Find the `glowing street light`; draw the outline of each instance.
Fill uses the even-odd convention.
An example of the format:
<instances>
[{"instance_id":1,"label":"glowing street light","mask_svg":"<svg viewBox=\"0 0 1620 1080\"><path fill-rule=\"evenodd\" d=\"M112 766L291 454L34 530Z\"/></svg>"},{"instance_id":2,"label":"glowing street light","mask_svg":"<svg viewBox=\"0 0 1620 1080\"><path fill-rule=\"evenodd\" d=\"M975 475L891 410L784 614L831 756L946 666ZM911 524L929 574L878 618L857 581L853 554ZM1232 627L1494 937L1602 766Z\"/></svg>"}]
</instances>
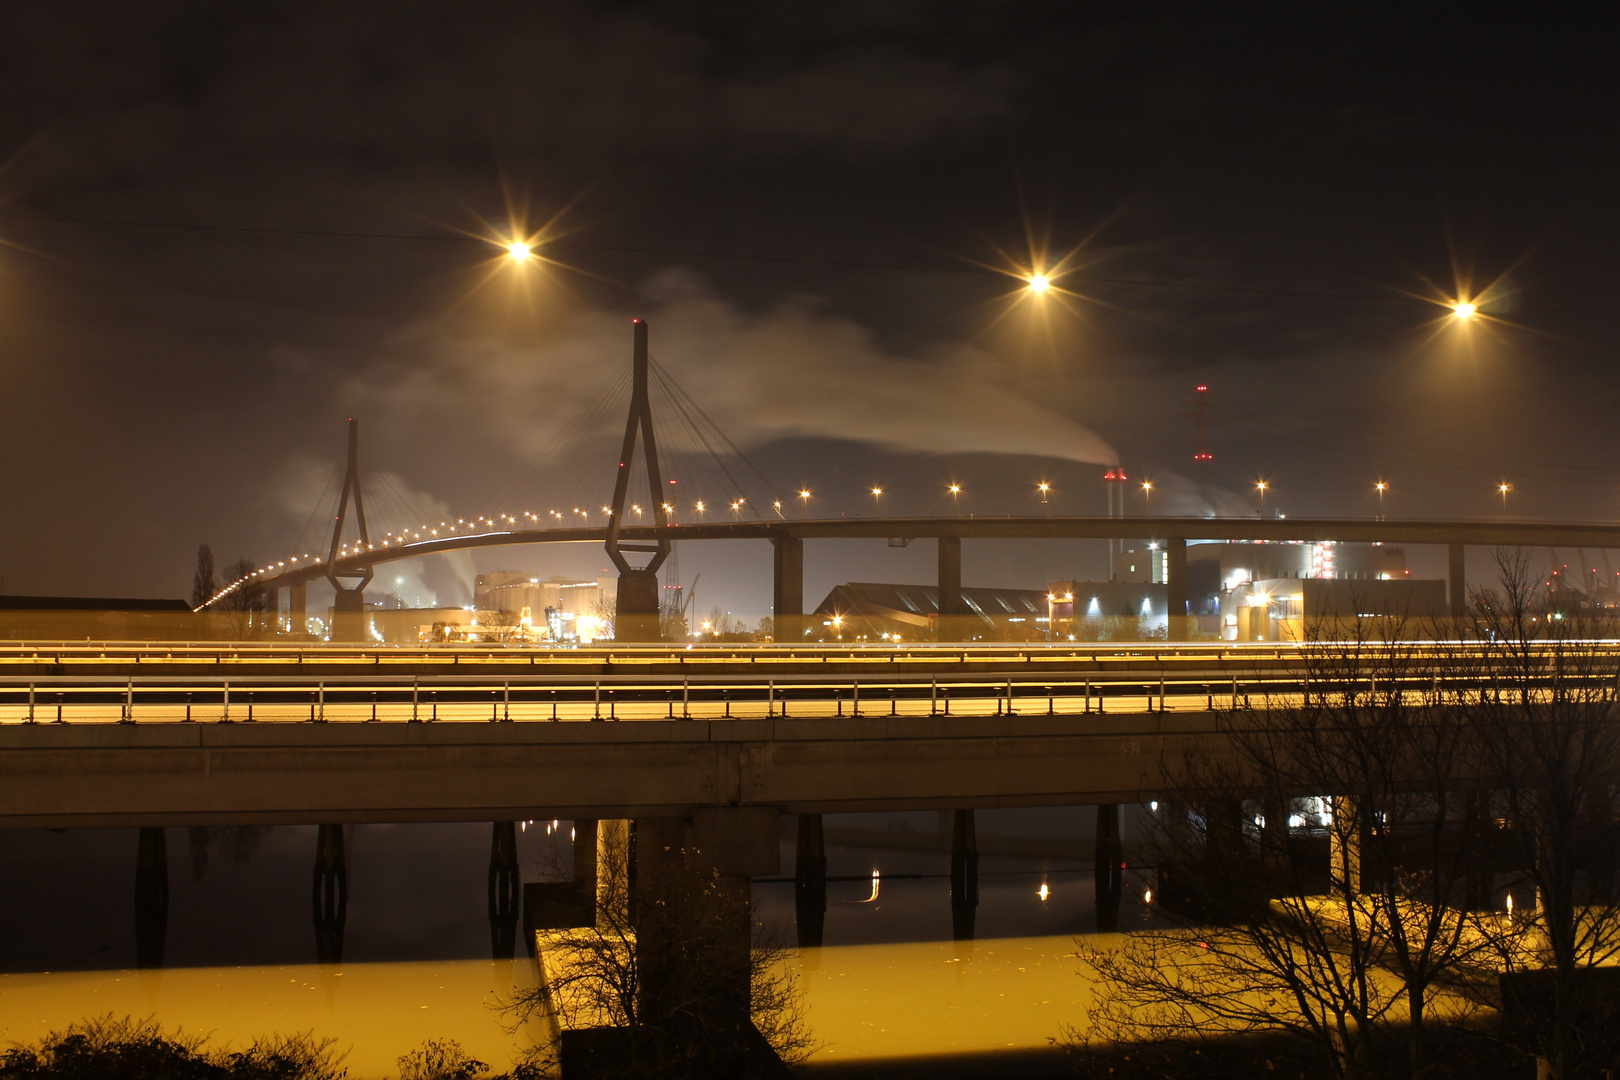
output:
<instances>
[{"instance_id":1,"label":"glowing street light","mask_svg":"<svg viewBox=\"0 0 1620 1080\"><path fill-rule=\"evenodd\" d=\"M808 518L808 503L812 494L809 489L801 489L798 493L801 503L802 516L807 520Z\"/></svg>"},{"instance_id":2,"label":"glowing street light","mask_svg":"<svg viewBox=\"0 0 1620 1080\"><path fill-rule=\"evenodd\" d=\"M1458 300L1450 305L1453 317L1458 320L1466 322L1476 317L1478 310L1476 305L1471 302Z\"/></svg>"},{"instance_id":3,"label":"glowing street light","mask_svg":"<svg viewBox=\"0 0 1620 1080\"><path fill-rule=\"evenodd\" d=\"M1141 485L1144 495L1144 502L1147 510L1151 511L1151 494L1153 485L1151 481L1144 480Z\"/></svg>"},{"instance_id":4,"label":"glowing street light","mask_svg":"<svg viewBox=\"0 0 1620 1080\"><path fill-rule=\"evenodd\" d=\"M1386 482L1379 480L1374 485L1379 501L1379 520L1384 520L1384 496L1388 486Z\"/></svg>"},{"instance_id":5,"label":"glowing street light","mask_svg":"<svg viewBox=\"0 0 1620 1080\"><path fill-rule=\"evenodd\" d=\"M1031 293L1044 294L1052 288L1051 278L1045 274L1036 273L1029 276L1026 280L1028 289Z\"/></svg>"},{"instance_id":6,"label":"glowing street light","mask_svg":"<svg viewBox=\"0 0 1620 1080\"><path fill-rule=\"evenodd\" d=\"M1260 508L1260 516L1264 517L1264 498L1269 485L1265 480L1258 480L1255 485L1259 496Z\"/></svg>"},{"instance_id":7,"label":"glowing street light","mask_svg":"<svg viewBox=\"0 0 1620 1080\"><path fill-rule=\"evenodd\" d=\"M954 482L948 485L948 491L952 498L953 502L953 515L959 514L959 497L962 491L961 485Z\"/></svg>"},{"instance_id":8,"label":"glowing street light","mask_svg":"<svg viewBox=\"0 0 1620 1080\"><path fill-rule=\"evenodd\" d=\"M533 247L524 241L511 241L505 245L508 258L515 262L527 262L534 258Z\"/></svg>"},{"instance_id":9,"label":"glowing street light","mask_svg":"<svg viewBox=\"0 0 1620 1080\"><path fill-rule=\"evenodd\" d=\"M883 488L875 486L869 490L874 499L875 511L880 513L881 507L881 497L883 494Z\"/></svg>"},{"instance_id":10,"label":"glowing street light","mask_svg":"<svg viewBox=\"0 0 1620 1080\"><path fill-rule=\"evenodd\" d=\"M1040 500L1042 504L1047 504L1050 487L1048 482L1042 481L1037 485L1040 496Z\"/></svg>"},{"instance_id":11,"label":"glowing street light","mask_svg":"<svg viewBox=\"0 0 1620 1080\"><path fill-rule=\"evenodd\" d=\"M1498 486L1498 490L1501 497L1504 517L1507 513L1507 498L1508 494L1512 489L1512 484L1505 482L1501 482Z\"/></svg>"}]
</instances>

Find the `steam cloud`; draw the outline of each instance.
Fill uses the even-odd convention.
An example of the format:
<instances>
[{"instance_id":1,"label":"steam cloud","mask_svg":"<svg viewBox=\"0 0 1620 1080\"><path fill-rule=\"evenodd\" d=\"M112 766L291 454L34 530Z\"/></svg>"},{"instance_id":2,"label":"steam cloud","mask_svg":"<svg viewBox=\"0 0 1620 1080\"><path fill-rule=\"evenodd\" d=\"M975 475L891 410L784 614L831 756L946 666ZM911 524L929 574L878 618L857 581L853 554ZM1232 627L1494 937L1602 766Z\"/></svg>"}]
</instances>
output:
<instances>
[{"instance_id":1,"label":"steam cloud","mask_svg":"<svg viewBox=\"0 0 1620 1080\"><path fill-rule=\"evenodd\" d=\"M751 314L702 290L689 273L670 271L653 282L657 300L649 317L653 355L738 445L745 449L780 439L800 437L848 440L909 452L1026 454L1111 465L1118 460L1110 445L1085 426L1008 388L984 358L966 349L934 360L898 357L884 351L868 331L848 319L822 314L802 301ZM545 448L577 417L611 365L623 365L629 348L629 328L621 317L595 312L582 317L536 351L517 351L487 340L465 339L430 352L421 363L373 371L353 389L394 423L415 424L453 411L499 433L504 442L532 455ZM622 423L616 408L609 424Z\"/></svg>"}]
</instances>

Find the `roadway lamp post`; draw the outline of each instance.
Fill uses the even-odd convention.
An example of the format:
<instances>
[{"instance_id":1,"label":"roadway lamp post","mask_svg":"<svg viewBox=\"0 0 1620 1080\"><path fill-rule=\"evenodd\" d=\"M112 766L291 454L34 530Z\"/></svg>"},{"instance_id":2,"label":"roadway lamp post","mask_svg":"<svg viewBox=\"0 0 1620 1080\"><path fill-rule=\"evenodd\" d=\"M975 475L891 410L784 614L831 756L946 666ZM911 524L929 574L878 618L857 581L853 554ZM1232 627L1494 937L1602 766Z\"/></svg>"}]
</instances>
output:
<instances>
[{"instance_id":1,"label":"roadway lamp post","mask_svg":"<svg viewBox=\"0 0 1620 1080\"><path fill-rule=\"evenodd\" d=\"M881 516L881 497L884 493L882 488L875 486L869 490L874 499L875 513L877 516Z\"/></svg>"},{"instance_id":2,"label":"roadway lamp post","mask_svg":"<svg viewBox=\"0 0 1620 1080\"><path fill-rule=\"evenodd\" d=\"M1374 484L1378 498L1379 510L1378 521L1384 521L1384 497L1388 484L1380 480Z\"/></svg>"},{"instance_id":3,"label":"roadway lamp post","mask_svg":"<svg viewBox=\"0 0 1620 1080\"><path fill-rule=\"evenodd\" d=\"M1264 515L1264 503L1265 495L1269 485L1265 480L1256 481L1256 489L1258 493L1260 508L1259 515L1262 519Z\"/></svg>"},{"instance_id":4,"label":"roadway lamp post","mask_svg":"<svg viewBox=\"0 0 1620 1080\"><path fill-rule=\"evenodd\" d=\"M804 520L808 520L808 503L812 494L809 489L802 489L798 492L798 496L801 502L801 515Z\"/></svg>"},{"instance_id":5,"label":"roadway lamp post","mask_svg":"<svg viewBox=\"0 0 1620 1080\"><path fill-rule=\"evenodd\" d=\"M1502 510L1504 518L1507 516L1507 511L1508 493L1512 490L1512 485L1506 482L1503 482L1498 484L1498 490L1501 497L1502 505Z\"/></svg>"},{"instance_id":6,"label":"roadway lamp post","mask_svg":"<svg viewBox=\"0 0 1620 1080\"><path fill-rule=\"evenodd\" d=\"M1151 515L1151 494L1153 487L1152 481L1143 481L1141 486L1144 494L1144 500L1145 514Z\"/></svg>"},{"instance_id":7,"label":"roadway lamp post","mask_svg":"<svg viewBox=\"0 0 1620 1080\"><path fill-rule=\"evenodd\" d=\"M959 516L959 499L962 489L960 485L953 482L948 487L948 491L951 496L953 503L953 516Z\"/></svg>"}]
</instances>

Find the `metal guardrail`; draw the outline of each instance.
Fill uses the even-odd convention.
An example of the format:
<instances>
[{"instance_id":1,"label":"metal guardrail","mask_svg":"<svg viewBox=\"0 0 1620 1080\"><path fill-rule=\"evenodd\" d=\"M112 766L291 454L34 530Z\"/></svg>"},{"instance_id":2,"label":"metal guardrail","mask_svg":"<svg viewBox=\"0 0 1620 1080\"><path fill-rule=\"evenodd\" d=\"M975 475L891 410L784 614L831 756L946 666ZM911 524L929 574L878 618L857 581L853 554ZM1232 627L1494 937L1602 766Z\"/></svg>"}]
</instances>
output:
<instances>
[{"instance_id":1,"label":"metal guardrail","mask_svg":"<svg viewBox=\"0 0 1620 1080\"><path fill-rule=\"evenodd\" d=\"M1495 692L1490 684L1476 679L1427 677L1315 681L1302 674L1263 675L1161 670L1118 677L1030 678L1027 672L1006 671L959 678L901 674L883 678L815 679L739 679L733 675L652 678L634 675L571 678L567 676L389 675L383 673L310 679L299 677L54 676L47 680L0 676L0 723L95 723L413 721L709 720L784 717L1085 715L1112 712L1220 711L1298 705L1324 693L1388 698L1395 690L1422 703L1456 702Z\"/></svg>"}]
</instances>

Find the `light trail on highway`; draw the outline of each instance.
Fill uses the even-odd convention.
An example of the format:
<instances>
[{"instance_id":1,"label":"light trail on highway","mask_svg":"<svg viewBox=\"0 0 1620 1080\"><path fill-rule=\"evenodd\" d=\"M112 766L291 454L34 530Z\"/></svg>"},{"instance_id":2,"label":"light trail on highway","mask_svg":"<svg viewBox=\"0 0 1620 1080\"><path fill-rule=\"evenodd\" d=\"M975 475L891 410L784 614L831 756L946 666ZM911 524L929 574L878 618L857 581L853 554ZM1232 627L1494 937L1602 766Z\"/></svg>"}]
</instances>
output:
<instances>
[{"instance_id":1,"label":"light trail on highway","mask_svg":"<svg viewBox=\"0 0 1620 1080\"><path fill-rule=\"evenodd\" d=\"M1477 644L1413 643L1402 656L1447 662L1396 678L1374 669L1351 678L1342 669L1323 675L1321 662L1333 655L1326 646L1147 643L1092 646L960 645L897 648L761 646L693 649L654 646L569 650L438 649L237 643L37 643L0 647L0 723L26 723L666 721L783 718L1071 715L1295 708L1319 694L1389 700L1398 688L1402 700L1439 705L1493 692L1491 677L1469 666L1491 655ZM1588 643L1593 652L1620 660L1620 642Z\"/></svg>"}]
</instances>

